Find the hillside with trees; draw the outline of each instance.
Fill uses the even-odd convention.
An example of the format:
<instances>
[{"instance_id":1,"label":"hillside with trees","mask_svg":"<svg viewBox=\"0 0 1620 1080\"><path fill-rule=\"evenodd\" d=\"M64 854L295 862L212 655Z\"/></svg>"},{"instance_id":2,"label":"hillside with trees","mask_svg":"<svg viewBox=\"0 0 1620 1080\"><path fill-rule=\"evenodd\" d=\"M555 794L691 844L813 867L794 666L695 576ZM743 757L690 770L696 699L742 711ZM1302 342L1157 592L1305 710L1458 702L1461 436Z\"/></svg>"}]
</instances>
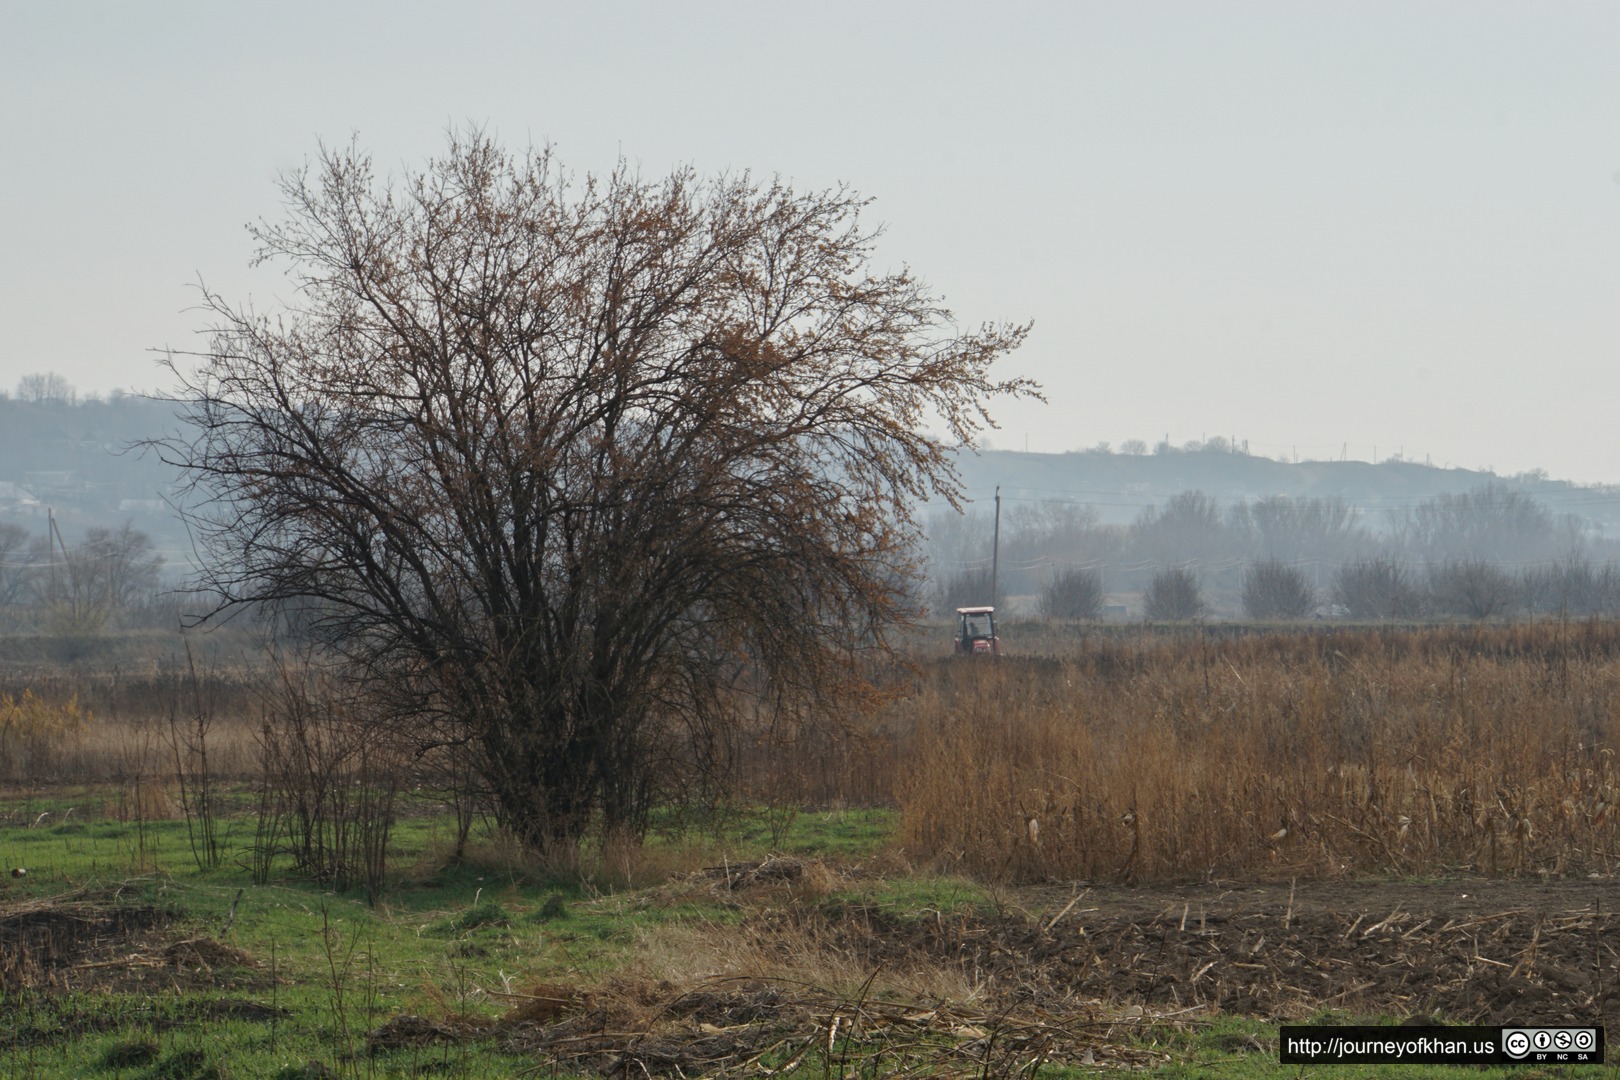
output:
<instances>
[{"instance_id":1,"label":"hillside with trees","mask_svg":"<svg viewBox=\"0 0 1620 1080\"><path fill-rule=\"evenodd\" d=\"M1620 604L1620 487L1571 485L1534 472L1512 477L1399 460L1282 462L1243 453L1223 439L1210 444L1147 451L1141 446L1058 455L989 451L960 461L972 502L962 514L935 507L926 522L931 604L937 608L990 602L997 489L1001 508L996 600L1016 612L1095 611L1111 617L1220 618L1480 618L1520 614L1615 614Z\"/></svg>"},{"instance_id":2,"label":"hillside with trees","mask_svg":"<svg viewBox=\"0 0 1620 1080\"><path fill-rule=\"evenodd\" d=\"M127 524L148 535L171 564L184 565L190 551L183 529L168 503L179 475L141 445L175 426L174 410L169 403L129 394L81 395L59 375L37 374L23 377L15 391L0 391L0 521L42 538L52 515L70 546L92 529L118 529Z\"/></svg>"}]
</instances>

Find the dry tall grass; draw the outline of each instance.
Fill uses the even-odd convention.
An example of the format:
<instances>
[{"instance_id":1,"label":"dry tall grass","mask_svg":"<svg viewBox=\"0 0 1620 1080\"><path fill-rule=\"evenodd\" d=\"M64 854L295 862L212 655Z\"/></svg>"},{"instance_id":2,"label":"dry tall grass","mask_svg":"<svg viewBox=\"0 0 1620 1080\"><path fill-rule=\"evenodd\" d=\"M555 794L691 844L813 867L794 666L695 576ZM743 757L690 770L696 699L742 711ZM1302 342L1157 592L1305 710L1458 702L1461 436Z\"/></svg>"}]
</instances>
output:
<instances>
[{"instance_id":1,"label":"dry tall grass","mask_svg":"<svg viewBox=\"0 0 1620 1080\"><path fill-rule=\"evenodd\" d=\"M1592 623L1466 627L1090 634L1061 642L1063 656L925 664L912 693L857 729L739 753L741 799L769 805L897 804L901 811L900 840L910 854L989 878L1125 881L1314 877L1367 873L1607 874L1620 867L1620 718L1620 624ZM54 783L116 782L135 800L175 779L174 719L204 713L219 720L208 735L209 770L221 780L261 778L265 704L262 674L241 668L194 672L171 663L142 673L11 672L0 681L0 790Z\"/></svg>"},{"instance_id":2,"label":"dry tall grass","mask_svg":"<svg viewBox=\"0 0 1620 1080\"><path fill-rule=\"evenodd\" d=\"M902 838L909 850L984 876L1128 881L1327 876L1377 872L1608 873L1620 865L1620 772L1614 757L1620 742L1620 624L1596 623L1255 635L1233 639L1097 639L1063 659L937 664L894 721L910 733L897 745Z\"/></svg>"},{"instance_id":3,"label":"dry tall grass","mask_svg":"<svg viewBox=\"0 0 1620 1080\"><path fill-rule=\"evenodd\" d=\"M0 785L28 788L42 785L128 783L171 775L175 770L174 723L184 726L199 714L213 718L208 749L210 768L217 779L244 780L259 775L258 735L264 709L254 673L243 668L194 670L173 661L136 670L80 671L55 665L0 673Z\"/></svg>"}]
</instances>

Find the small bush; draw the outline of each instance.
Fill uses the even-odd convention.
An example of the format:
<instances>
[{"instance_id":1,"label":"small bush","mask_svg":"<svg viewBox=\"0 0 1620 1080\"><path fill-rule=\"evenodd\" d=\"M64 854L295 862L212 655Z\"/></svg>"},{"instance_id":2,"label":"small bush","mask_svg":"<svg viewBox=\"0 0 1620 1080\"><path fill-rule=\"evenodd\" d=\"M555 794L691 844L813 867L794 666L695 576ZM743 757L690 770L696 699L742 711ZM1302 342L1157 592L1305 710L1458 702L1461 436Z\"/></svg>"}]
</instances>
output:
<instances>
[{"instance_id":1,"label":"small bush","mask_svg":"<svg viewBox=\"0 0 1620 1080\"><path fill-rule=\"evenodd\" d=\"M265 882L277 857L290 857L296 872L341 891L360 884L375 902L386 880L388 841L394 820L394 805L404 783L405 757L363 699L313 666L283 665L275 672L259 737L261 765L257 832L251 853L254 880Z\"/></svg>"},{"instance_id":2,"label":"small bush","mask_svg":"<svg viewBox=\"0 0 1620 1080\"><path fill-rule=\"evenodd\" d=\"M511 922L511 915L501 904L494 902L486 901L477 904L449 922L449 929L464 932L477 930L486 927L502 927L509 926Z\"/></svg>"},{"instance_id":3,"label":"small bush","mask_svg":"<svg viewBox=\"0 0 1620 1080\"><path fill-rule=\"evenodd\" d=\"M1040 613L1048 618L1093 621L1101 617L1105 596L1100 574L1092 570L1068 570L1058 573L1042 592L1040 599Z\"/></svg>"},{"instance_id":4,"label":"small bush","mask_svg":"<svg viewBox=\"0 0 1620 1080\"><path fill-rule=\"evenodd\" d=\"M1360 619L1412 618L1421 614L1424 605L1421 593L1411 582L1401 565L1391 558L1381 557L1349 562L1340 567L1335 579L1334 598L1350 617Z\"/></svg>"},{"instance_id":5,"label":"small bush","mask_svg":"<svg viewBox=\"0 0 1620 1080\"><path fill-rule=\"evenodd\" d=\"M568 917L570 910L567 902L560 893L550 893L530 917L531 921L540 922L552 921Z\"/></svg>"},{"instance_id":6,"label":"small bush","mask_svg":"<svg viewBox=\"0 0 1620 1080\"><path fill-rule=\"evenodd\" d=\"M1197 578L1190 570L1179 568L1160 572L1152 580L1144 595L1144 612L1148 619L1159 621L1184 621L1198 618L1205 613L1206 607Z\"/></svg>"},{"instance_id":7,"label":"small bush","mask_svg":"<svg viewBox=\"0 0 1620 1080\"><path fill-rule=\"evenodd\" d=\"M1462 562L1448 563L1430 569L1429 580L1431 602L1437 612L1481 620L1511 613L1519 606L1521 594L1519 584L1503 569L1482 559Z\"/></svg>"},{"instance_id":8,"label":"small bush","mask_svg":"<svg viewBox=\"0 0 1620 1080\"><path fill-rule=\"evenodd\" d=\"M1308 617L1316 608L1316 595L1298 569L1278 560L1266 560L1254 564L1244 577L1242 597L1245 613L1252 619L1299 619Z\"/></svg>"}]
</instances>

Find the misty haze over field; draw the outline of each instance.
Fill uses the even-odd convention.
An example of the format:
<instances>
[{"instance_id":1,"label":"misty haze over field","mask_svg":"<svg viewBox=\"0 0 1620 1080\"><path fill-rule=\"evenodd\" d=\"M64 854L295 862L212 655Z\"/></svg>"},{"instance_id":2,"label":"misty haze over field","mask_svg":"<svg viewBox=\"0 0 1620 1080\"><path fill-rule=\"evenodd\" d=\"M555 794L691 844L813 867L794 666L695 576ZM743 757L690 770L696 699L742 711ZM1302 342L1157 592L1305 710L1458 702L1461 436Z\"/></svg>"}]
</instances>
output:
<instances>
[{"instance_id":1,"label":"misty haze over field","mask_svg":"<svg viewBox=\"0 0 1620 1080\"><path fill-rule=\"evenodd\" d=\"M1094 575L1098 607L1086 617L1134 618L1144 614L1144 590L1165 570L1191 571L1203 593L1207 616L1242 618L1244 581L1256 565L1277 561L1296 571L1312 596L1310 615L1349 617L1339 581L1346 566L1389 565L1411 592L1399 613L1411 617L1620 612L1620 488L1572 484L1535 471L1511 477L1400 460L1282 462L1242 452L1241 445L1218 439L1179 447L1135 443L1065 454L991 451L958 459L969 501L960 515L939 504L922 509L930 604L937 609L989 601L996 489L1002 510L997 599L1013 612L1040 613L1045 593L1060 579ZM92 533L125 529L147 538L162 567L143 588L178 582L193 558L189 540L171 507L177 476L143 443L175 427L171 405L131 395L81 397L65 378L42 378L0 395L0 603L12 628L34 627L52 557L47 516L53 515L70 554ZM1463 596L1434 595L1447 575L1486 566L1495 570ZM148 616L173 623L172 605L160 604Z\"/></svg>"}]
</instances>

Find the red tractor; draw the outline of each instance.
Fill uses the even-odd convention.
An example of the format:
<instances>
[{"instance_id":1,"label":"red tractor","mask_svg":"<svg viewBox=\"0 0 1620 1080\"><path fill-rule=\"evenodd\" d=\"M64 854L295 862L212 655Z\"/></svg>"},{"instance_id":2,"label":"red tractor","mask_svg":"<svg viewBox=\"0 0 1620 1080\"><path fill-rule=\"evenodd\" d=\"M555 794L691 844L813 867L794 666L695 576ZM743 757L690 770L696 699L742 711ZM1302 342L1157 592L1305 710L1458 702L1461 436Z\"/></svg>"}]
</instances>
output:
<instances>
[{"instance_id":1,"label":"red tractor","mask_svg":"<svg viewBox=\"0 0 1620 1080\"><path fill-rule=\"evenodd\" d=\"M960 620L953 648L957 655L976 656L994 656L999 654L999 639L996 635L993 606L956 608Z\"/></svg>"}]
</instances>

